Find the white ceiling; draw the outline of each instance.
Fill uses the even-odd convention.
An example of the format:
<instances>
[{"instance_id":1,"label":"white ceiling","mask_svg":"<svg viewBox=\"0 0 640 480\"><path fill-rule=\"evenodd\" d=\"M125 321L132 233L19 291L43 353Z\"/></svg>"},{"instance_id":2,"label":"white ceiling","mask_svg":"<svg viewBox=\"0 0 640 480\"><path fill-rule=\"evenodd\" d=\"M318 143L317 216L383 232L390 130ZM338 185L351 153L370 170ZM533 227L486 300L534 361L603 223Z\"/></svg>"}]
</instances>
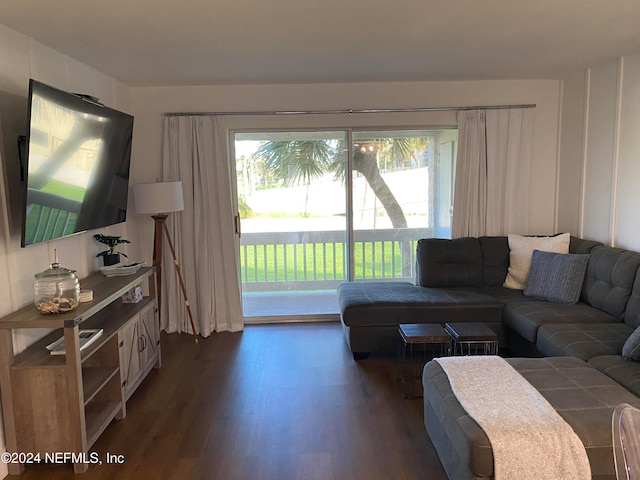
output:
<instances>
[{"instance_id":1,"label":"white ceiling","mask_svg":"<svg viewBox=\"0 0 640 480\"><path fill-rule=\"evenodd\" d=\"M0 23L87 64L132 86L283 83L559 78L564 72L585 68L622 55L640 51L640 0L373 0L5 0L0 3Z\"/></svg>"}]
</instances>

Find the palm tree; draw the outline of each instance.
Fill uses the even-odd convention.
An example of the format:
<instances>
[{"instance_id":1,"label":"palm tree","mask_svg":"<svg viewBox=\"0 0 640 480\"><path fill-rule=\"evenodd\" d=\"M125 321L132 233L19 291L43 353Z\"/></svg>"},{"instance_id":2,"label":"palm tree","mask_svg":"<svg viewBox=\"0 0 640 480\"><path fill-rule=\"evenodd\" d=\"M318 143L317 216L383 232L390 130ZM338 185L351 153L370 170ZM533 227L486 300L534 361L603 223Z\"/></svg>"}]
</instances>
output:
<instances>
[{"instance_id":1,"label":"palm tree","mask_svg":"<svg viewBox=\"0 0 640 480\"><path fill-rule=\"evenodd\" d=\"M312 178L320 176L331 168L336 153L327 141L289 140L285 141L268 141L262 144L255 152L255 157L263 157L265 168L275 179L280 181L286 186L294 184L302 184L306 185L305 208L305 217L307 213L309 189Z\"/></svg>"},{"instance_id":2,"label":"palm tree","mask_svg":"<svg viewBox=\"0 0 640 480\"><path fill-rule=\"evenodd\" d=\"M325 140L290 140L284 141L265 141L255 152L255 156L264 158L266 170L285 185L298 184L310 185L311 180L329 171L334 171L337 177L344 179L345 162L340 157L345 148L342 142L336 143ZM407 228L407 221L401 206L384 180L379 169L379 156L384 154L394 165L413 157L415 148L424 149L427 144L427 138L385 138L368 141L354 149L352 168L362 174L385 210L394 228Z\"/></svg>"},{"instance_id":3,"label":"palm tree","mask_svg":"<svg viewBox=\"0 0 640 480\"><path fill-rule=\"evenodd\" d=\"M256 150L255 155L264 159L266 168L277 180L281 180L285 186L300 183L308 185L312 179L321 175L330 169L336 153L329 143L323 140L292 140L290 141L266 141Z\"/></svg>"},{"instance_id":4,"label":"palm tree","mask_svg":"<svg viewBox=\"0 0 640 480\"><path fill-rule=\"evenodd\" d=\"M358 149L354 149L353 169L363 175L372 190L383 206L394 228L407 228L407 221L402 208L381 175L378 164L378 159L379 143L375 142Z\"/></svg>"}]
</instances>

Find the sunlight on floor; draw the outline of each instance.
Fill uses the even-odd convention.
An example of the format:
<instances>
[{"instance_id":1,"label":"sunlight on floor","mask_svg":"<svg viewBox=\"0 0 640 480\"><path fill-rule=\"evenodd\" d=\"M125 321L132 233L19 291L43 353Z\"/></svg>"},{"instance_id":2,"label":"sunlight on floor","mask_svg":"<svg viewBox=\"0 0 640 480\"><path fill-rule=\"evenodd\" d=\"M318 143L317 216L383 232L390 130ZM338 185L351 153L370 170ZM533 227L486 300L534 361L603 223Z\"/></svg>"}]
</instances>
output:
<instances>
[{"instance_id":1,"label":"sunlight on floor","mask_svg":"<svg viewBox=\"0 0 640 480\"><path fill-rule=\"evenodd\" d=\"M243 313L245 317L285 316L298 315L338 314L337 295L335 289L333 290L278 292L259 292L243 293Z\"/></svg>"}]
</instances>

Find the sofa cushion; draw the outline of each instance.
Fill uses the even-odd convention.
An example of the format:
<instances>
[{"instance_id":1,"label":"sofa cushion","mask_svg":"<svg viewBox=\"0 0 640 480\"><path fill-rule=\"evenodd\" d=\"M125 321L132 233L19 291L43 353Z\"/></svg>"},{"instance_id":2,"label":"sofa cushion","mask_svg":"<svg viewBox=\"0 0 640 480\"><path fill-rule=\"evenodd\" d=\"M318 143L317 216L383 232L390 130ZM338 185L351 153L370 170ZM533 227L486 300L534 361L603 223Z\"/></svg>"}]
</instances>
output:
<instances>
[{"instance_id":1,"label":"sofa cushion","mask_svg":"<svg viewBox=\"0 0 640 480\"><path fill-rule=\"evenodd\" d=\"M417 273L416 284L423 287L480 287L483 281L482 274L482 254L478 238L438 239L431 238L418 240L416 253L417 259Z\"/></svg>"},{"instance_id":2,"label":"sofa cushion","mask_svg":"<svg viewBox=\"0 0 640 480\"><path fill-rule=\"evenodd\" d=\"M549 324L541 326L538 331L536 344L537 350L545 356L573 356L586 361L594 357L604 355L619 355L627 338L633 332L632 328L622 322L617 323L595 324L584 323L568 324Z\"/></svg>"},{"instance_id":3,"label":"sofa cushion","mask_svg":"<svg viewBox=\"0 0 640 480\"><path fill-rule=\"evenodd\" d=\"M438 323L476 321L492 323L501 321L503 305L478 289L434 288L419 287L406 282L355 282L338 285L338 303L343 323L348 327L365 326L398 325L402 323Z\"/></svg>"},{"instance_id":4,"label":"sofa cushion","mask_svg":"<svg viewBox=\"0 0 640 480\"><path fill-rule=\"evenodd\" d=\"M510 251L509 258L509 266L507 276L505 280L504 286L510 288L522 290L526 287L530 269L532 255L534 250L546 251L560 253L568 253L569 249L570 235L566 233L550 237L533 237L509 234L508 239Z\"/></svg>"},{"instance_id":5,"label":"sofa cushion","mask_svg":"<svg viewBox=\"0 0 640 480\"><path fill-rule=\"evenodd\" d=\"M523 290L518 290L510 289L505 287L497 286L484 286L481 290L485 293L491 296L502 303L506 304L516 302L530 302L531 298L523 296Z\"/></svg>"},{"instance_id":6,"label":"sofa cushion","mask_svg":"<svg viewBox=\"0 0 640 480\"><path fill-rule=\"evenodd\" d=\"M587 362L620 384L635 395L640 396L640 363L626 360L620 355L607 355L592 358Z\"/></svg>"},{"instance_id":7,"label":"sofa cushion","mask_svg":"<svg viewBox=\"0 0 640 480\"><path fill-rule=\"evenodd\" d=\"M600 242L579 238L580 237L571 236L570 238L569 253L576 254L589 254L594 247L604 245Z\"/></svg>"},{"instance_id":8,"label":"sofa cushion","mask_svg":"<svg viewBox=\"0 0 640 480\"><path fill-rule=\"evenodd\" d=\"M630 297L629 297L623 318L625 323L635 328L636 327L640 326L640 268L636 274L636 275Z\"/></svg>"},{"instance_id":9,"label":"sofa cushion","mask_svg":"<svg viewBox=\"0 0 640 480\"><path fill-rule=\"evenodd\" d=\"M488 286L502 286L506 278L509 264L509 246L507 236L493 237L484 236L479 238L482 254L483 285Z\"/></svg>"},{"instance_id":10,"label":"sofa cushion","mask_svg":"<svg viewBox=\"0 0 640 480\"><path fill-rule=\"evenodd\" d=\"M533 253L530 273L524 295L546 301L569 304L575 304L579 300L589 256L588 254L562 254L535 250Z\"/></svg>"},{"instance_id":11,"label":"sofa cushion","mask_svg":"<svg viewBox=\"0 0 640 480\"><path fill-rule=\"evenodd\" d=\"M625 360L640 361L640 327L637 327L626 340L622 348L622 355Z\"/></svg>"},{"instance_id":12,"label":"sofa cushion","mask_svg":"<svg viewBox=\"0 0 640 480\"><path fill-rule=\"evenodd\" d=\"M581 299L584 302L622 320L627 303L631 296L633 285L640 263L640 253L612 247L600 246L593 248L588 264Z\"/></svg>"},{"instance_id":13,"label":"sofa cushion","mask_svg":"<svg viewBox=\"0 0 640 480\"><path fill-rule=\"evenodd\" d=\"M548 324L599 323L620 323L618 319L604 312L583 303L572 305L553 303L529 299L530 301L513 302L505 305L503 313L503 320L504 324L518 333L527 340L534 343L536 342L538 328L543 325Z\"/></svg>"},{"instance_id":14,"label":"sofa cushion","mask_svg":"<svg viewBox=\"0 0 640 480\"><path fill-rule=\"evenodd\" d=\"M483 286L495 286L502 287L505 281L509 265L509 255L510 257L509 245L507 236L484 236L478 238L481 247L483 260ZM576 254L588 254L596 246L601 246L602 243L571 236L569 246L569 253Z\"/></svg>"},{"instance_id":15,"label":"sofa cushion","mask_svg":"<svg viewBox=\"0 0 640 480\"><path fill-rule=\"evenodd\" d=\"M592 478L615 475L612 454L611 419L615 406L623 401L635 406L640 406L640 399L631 394L610 378L576 358L563 357L561 358L527 359L512 359L508 360L513 367L535 387L574 430L582 441L590 461Z\"/></svg>"}]
</instances>

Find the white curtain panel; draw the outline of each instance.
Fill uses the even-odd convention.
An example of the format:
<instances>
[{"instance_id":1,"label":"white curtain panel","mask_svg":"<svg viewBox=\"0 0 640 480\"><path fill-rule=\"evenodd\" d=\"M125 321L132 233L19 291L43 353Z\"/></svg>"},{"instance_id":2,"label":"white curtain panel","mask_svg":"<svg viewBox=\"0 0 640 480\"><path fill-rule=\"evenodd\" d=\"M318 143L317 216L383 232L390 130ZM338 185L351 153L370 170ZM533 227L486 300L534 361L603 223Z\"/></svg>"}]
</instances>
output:
<instances>
[{"instance_id":1,"label":"white curtain panel","mask_svg":"<svg viewBox=\"0 0 640 480\"><path fill-rule=\"evenodd\" d=\"M458 125L458 151L456 165L454 192L454 206L452 222L452 238L484 235L486 222L487 181L486 118L486 110L470 110L468 111L459 111L457 115Z\"/></svg>"},{"instance_id":2,"label":"white curtain panel","mask_svg":"<svg viewBox=\"0 0 640 480\"><path fill-rule=\"evenodd\" d=\"M499 109L486 111L487 187L486 235L505 235L510 233L525 234L529 233L528 201L529 197L529 177L531 157L531 145L533 109Z\"/></svg>"},{"instance_id":3,"label":"white curtain panel","mask_svg":"<svg viewBox=\"0 0 640 480\"><path fill-rule=\"evenodd\" d=\"M167 222L184 279L197 333L207 338L213 331L241 331L243 327L237 260L233 227L233 204L231 194L226 132L222 120L213 116L168 116L164 121L163 181L183 181L185 211L170 214ZM189 320L170 252L166 248L163 252L163 285L161 315L161 327L168 332L191 332Z\"/></svg>"},{"instance_id":4,"label":"white curtain panel","mask_svg":"<svg viewBox=\"0 0 640 480\"><path fill-rule=\"evenodd\" d=\"M505 235L510 233L527 234L529 229L528 215L529 175L531 164L531 149L533 109L505 109L462 111L458 113L459 143L456 170L452 232L453 238L468 236Z\"/></svg>"}]
</instances>

